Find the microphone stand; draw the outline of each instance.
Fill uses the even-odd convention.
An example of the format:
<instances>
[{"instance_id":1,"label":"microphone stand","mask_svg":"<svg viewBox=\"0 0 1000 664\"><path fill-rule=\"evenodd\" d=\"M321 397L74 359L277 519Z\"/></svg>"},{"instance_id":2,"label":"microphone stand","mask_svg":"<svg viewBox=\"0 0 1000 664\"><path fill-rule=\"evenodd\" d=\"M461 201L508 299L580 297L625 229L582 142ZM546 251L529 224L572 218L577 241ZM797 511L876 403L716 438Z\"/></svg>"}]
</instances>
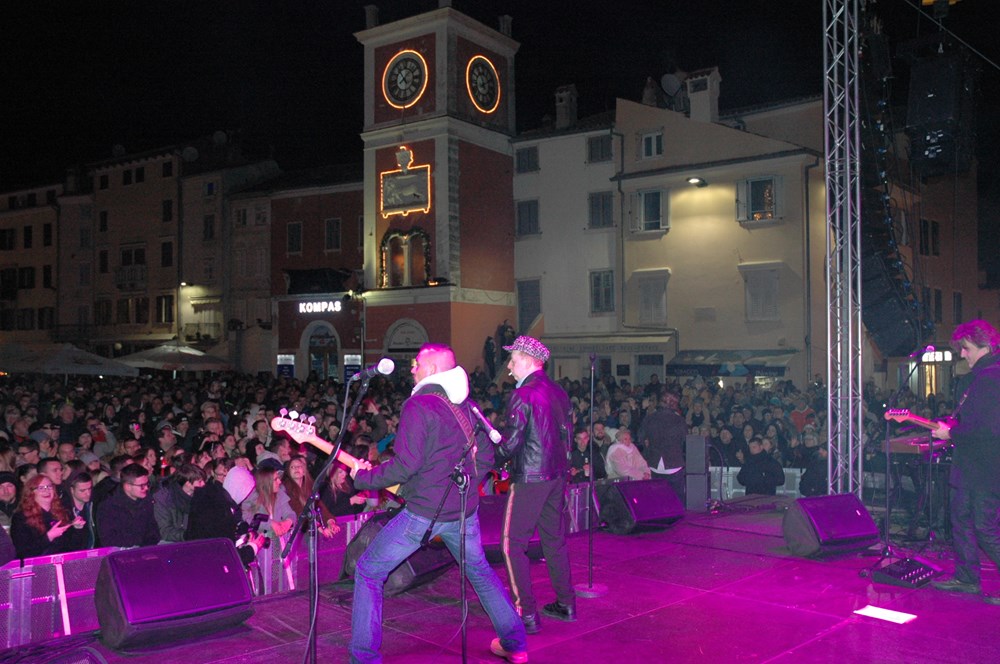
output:
<instances>
[{"instance_id":1,"label":"microphone stand","mask_svg":"<svg viewBox=\"0 0 1000 664\"><path fill-rule=\"evenodd\" d=\"M590 361L590 393L588 462L590 470L589 475L588 492L588 585L577 584L574 589L576 595L585 598L595 598L600 597L607 593L607 587L602 584L595 585L593 581L594 558L593 553L593 536L594 532L596 499L594 491L595 473L594 460L594 442L593 438L594 426L595 367L596 359L596 353L591 353L589 357Z\"/></svg>"},{"instance_id":2,"label":"microphone stand","mask_svg":"<svg viewBox=\"0 0 1000 664\"><path fill-rule=\"evenodd\" d=\"M866 570L862 572L862 576L868 576L884 560L894 556L898 557L894 552L890 538L890 496L891 474L891 455L890 432L891 422L886 419L885 424L884 444L885 464L885 506L882 545L879 559ZM920 365L922 360L918 359L905 378L887 402L888 407L894 407L913 374Z\"/></svg>"},{"instance_id":3,"label":"microphone stand","mask_svg":"<svg viewBox=\"0 0 1000 664\"><path fill-rule=\"evenodd\" d=\"M364 376L362 380L356 397L352 402L350 414L346 416L351 380L345 386L342 426L335 445L326 462L316 477L312 492L302 510L281 554L282 559L286 559L299 532L308 524L310 616L307 638L307 649L302 661L313 664L317 662L316 647L319 592L318 557L318 537L319 523L321 519L320 496L329 480L329 473L342 447L347 434L348 424L357 412L363 397L367 391L371 376Z\"/></svg>"}]
</instances>

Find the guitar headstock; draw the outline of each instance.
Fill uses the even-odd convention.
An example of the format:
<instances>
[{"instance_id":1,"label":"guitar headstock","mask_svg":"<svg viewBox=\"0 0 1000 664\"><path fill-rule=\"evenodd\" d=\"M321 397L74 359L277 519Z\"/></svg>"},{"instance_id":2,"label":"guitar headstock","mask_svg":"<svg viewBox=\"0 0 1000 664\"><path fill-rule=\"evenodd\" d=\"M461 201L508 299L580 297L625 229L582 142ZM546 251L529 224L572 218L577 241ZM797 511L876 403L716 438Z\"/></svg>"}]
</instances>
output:
<instances>
[{"instance_id":1,"label":"guitar headstock","mask_svg":"<svg viewBox=\"0 0 1000 664\"><path fill-rule=\"evenodd\" d=\"M884 417L885 419L894 421L898 423L908 421L911 417L911 413L906 409L890 409L885 412Z\"/></svg>"},{"instance_id":2,"label":"guitar headstock","mask_svg":"<svg viewBox=\"0 0 1000 664\"><path fill-rule=\"evenodd\" d=\"M305 443L317 437L315 425L316 418L282 408L279 415L272 418L270 425L272 430L286 433L290 437L297 443Z\"/></svg>"}]
</instances>

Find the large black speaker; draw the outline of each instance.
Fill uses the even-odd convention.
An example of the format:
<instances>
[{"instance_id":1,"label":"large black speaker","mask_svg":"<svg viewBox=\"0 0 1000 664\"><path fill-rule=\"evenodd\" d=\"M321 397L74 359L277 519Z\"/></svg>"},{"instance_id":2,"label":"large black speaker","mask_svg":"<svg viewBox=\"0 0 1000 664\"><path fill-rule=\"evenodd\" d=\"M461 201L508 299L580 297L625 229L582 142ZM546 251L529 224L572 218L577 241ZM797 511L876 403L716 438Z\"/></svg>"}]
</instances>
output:
<instances>
[{"instance_id":1,"label":"large black speaker","mask_svg":"<svg viewBox=\"0 0 1000 664\"><path fill-rule=\"evenodd\" d=\"M789 550L795 555L809 556L858 550L869 547L879 541L879 531L874 521L858 497L853 494L837 494L797 499L792 503L783 518L783 534Z\"/></svg>"},{"instance_id":2,"label":"large black speaker","mask_svg":"<svg viewBox=\"0 0 1000 664\"><path fill-rule=\"evenodd\" d=\"M663 479L640 480L609 483L600 499L600 519L606 523L608 531L615 534L626 534L632 532L639 525L666 525L680 519L684 514L684 506L668 480Z\"/></svg>"},{"instance_id":3,"label":"large black speaker","mask_svg":"<svg viewBox=\"0 0 1000 664\"><path fill-rule=\"evenodd\" d=\"M243 564L232 541L225 539L209 539L123 550L112 553L103 559L96 583L95 600L102 641L114 649L131 649L178 639L189 639L241 623L253 614L251 590Z\"/></svg>"},{"instance_id":4,"label":"large black speaker","mask_svg":"<svg viewBox=\"0 0 1000 664\"><path fill-rule=\"evenodd\" d=\"M953 125L959 121L960 117L963 73L961 60L958 54L948 54L920 60L914 63L911 69L906 125L908 129L947 123Z\"/></svg>"},{"instance_id":5,"label":"large black speaker","mask_svg":"<svg viewBox=\"0 0 1000 664\"><path fill-rule=\"evenodd\" d=\"M442 542L432 540L428 546L417 550L390 573L384 586L384 595L395 596L428 582L444 573L456 561ZM396 513L383 512L375 515L362 527L348 545L345 551L340 579L353 578L357 562L372 541Z\"/></svg>"},{"instance_id":6,"label":"large black speaker","mask_svg":"<svg viewBox=\"0 0 1000 664\"><path fill-rule=\"evenodd\" d=\"M483 496L479 497L479 516L481 535L481 542L488 561L495 564L503 561L502 544L503 525L507 502L507 494ZM542 554L537 528L529 540L527 554L530 559L537 560L541 558Z\"/></svg>"}]
</instances>

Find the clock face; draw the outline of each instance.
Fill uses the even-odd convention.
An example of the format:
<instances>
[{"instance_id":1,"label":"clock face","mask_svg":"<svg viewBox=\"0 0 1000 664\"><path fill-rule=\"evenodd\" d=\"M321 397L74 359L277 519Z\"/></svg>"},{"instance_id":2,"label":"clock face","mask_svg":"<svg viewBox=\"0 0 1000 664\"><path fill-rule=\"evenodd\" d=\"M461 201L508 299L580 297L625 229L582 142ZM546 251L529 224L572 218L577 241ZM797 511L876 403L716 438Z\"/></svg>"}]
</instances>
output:
<instances>
[{"instance_id":1,"label":"clock face","mask_svg":"<svg viewBox=\"0 0 1000 664\"><path fill-rule=\"evenodd\" d=\"M410 50L403 50L396 54L390 61L386 67L383 78L383 94L388 103L397 108L408 108L417 102L423 94L427 85L427 69L425 60L418 52Z\"/></svg>"},{"instance_id":2,"label":"clock face","mask_svg":"<svg viewBox=\"0 0 1000 664\"><path fill-rule=\"evenodd\" d=\"M500 85L497 71L492 62L484 56L478 55L471 58L467 66L466 79L469 96L476 108L483 113L493 113L499 105L500 95Z\"/></svg>"}]
</instances>

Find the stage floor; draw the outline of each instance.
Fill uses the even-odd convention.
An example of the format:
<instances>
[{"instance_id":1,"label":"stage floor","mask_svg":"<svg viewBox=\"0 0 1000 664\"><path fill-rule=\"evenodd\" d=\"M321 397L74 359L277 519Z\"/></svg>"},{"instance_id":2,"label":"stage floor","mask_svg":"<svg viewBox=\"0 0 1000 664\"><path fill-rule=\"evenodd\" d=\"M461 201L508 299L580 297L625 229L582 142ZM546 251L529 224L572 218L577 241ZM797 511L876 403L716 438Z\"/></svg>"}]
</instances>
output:
<instances>
[{"instance_id":1,"label":"stage floor","mask_svg":"<svg viewBox=\"0 0 1000 664\"><path fill-rule=\"evenodd\" d=\"M541 632L528 638L530 662L729 662L830 663L999 662L1000 644L992 628L1000 622L1000 609L972 596L937 591L928 586L916 589L874 584L860 574L876 561L878 550L815 560L790 556L781 533L782 500L758 501L718 514L692 513L668 528L619 536L597 531L593 539L593 582L608 589L602 597L578 600L578 620L572 624L544 619ZM173 663L229 662L271 664L301 662L305 654L309 602L304 591L264 598L255 603L255 613L244 625L194 641L180 641L152 650L120 654L103 646L95 634L67 637L36 648L0 654L1 661ZM385 601L384 661L417 664L461 661L460 611L457 567L428 584ZM351 603L351 589L334 584L321 586L316 660L326 663L347 661ZM500 662L487 649L494 634L471 589L467 661ZM573 535L570 546L575 584L588 584L588 535ZM915 615L916 619L901 625L853 614L867 604ZM538 603L554 599L543 561L531 565ZM950 552L926 550L921 556L951 573ZM996 594L1000 582L995 567L984 568L985 589Z\"/></svg>"}]
</instances>

